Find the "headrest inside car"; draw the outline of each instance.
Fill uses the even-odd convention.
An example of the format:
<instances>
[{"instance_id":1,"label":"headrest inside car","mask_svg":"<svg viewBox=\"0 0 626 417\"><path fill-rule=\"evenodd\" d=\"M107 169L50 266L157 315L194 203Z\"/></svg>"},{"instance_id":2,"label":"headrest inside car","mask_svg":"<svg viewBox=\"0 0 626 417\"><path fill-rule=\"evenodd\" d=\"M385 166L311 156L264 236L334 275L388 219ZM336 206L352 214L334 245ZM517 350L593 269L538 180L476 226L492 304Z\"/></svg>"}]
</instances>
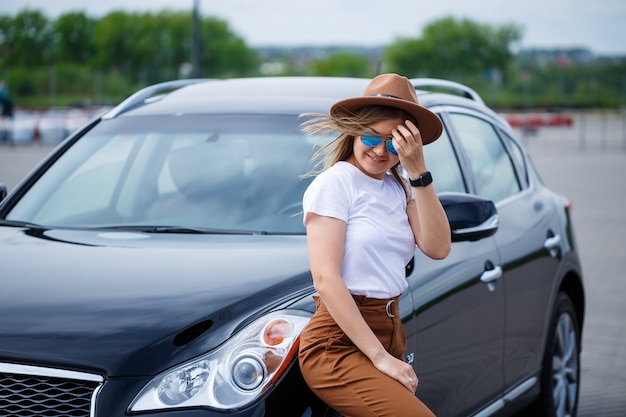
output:
<instances>
[{"instance_id":1,"label":"headrest inside car","mask_svg":"<svg viewBox=\"0 0 626 417\"><path fill-rule=\"evenodd\" d=\"M243 172L244 162L249 152L243 141L219 141L215 142L205 142L173 150L169 157L169 168L172 179L177 188L187 197L191 199L199 199L207 197L216 192L227 190L243 180Z\"/></svg>"}]
</instances>

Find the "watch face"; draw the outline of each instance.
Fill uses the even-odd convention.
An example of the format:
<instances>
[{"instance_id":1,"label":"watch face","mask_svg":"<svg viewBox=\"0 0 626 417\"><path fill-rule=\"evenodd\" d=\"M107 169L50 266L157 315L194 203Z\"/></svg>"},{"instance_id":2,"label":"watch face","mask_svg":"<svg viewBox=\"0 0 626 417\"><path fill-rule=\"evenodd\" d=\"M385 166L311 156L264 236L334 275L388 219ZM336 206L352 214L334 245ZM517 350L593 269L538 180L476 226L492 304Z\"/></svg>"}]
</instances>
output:
<instances>
[{"instance_id":1,"label":"watch face","mask_svg":"<svg viewBox=\"0 0 626 417\"><path fill-rule=\"evenodd\" d=\"M423 174L420 178L422 181L423 186L426 186L432 183L432 176L430 172L428 170L427 172Z\"/></svg>"}]
</instances>

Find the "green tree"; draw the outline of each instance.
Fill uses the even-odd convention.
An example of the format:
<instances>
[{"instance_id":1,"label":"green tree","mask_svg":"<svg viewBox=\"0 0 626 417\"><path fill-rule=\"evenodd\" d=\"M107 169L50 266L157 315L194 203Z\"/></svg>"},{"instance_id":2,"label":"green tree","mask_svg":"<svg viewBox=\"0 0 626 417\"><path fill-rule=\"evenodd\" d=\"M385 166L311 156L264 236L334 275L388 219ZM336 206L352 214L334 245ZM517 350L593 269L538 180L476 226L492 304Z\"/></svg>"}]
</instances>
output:
<instances>
[{"instance_id":1,"label":"green tree","mask_svg":"<svg viewBox=\"0 0 626 417\"><path fill-rule=\"evenodd\" d=\"M157 13L151 21L150 32L152 35L147 37L153 39L152 44L156 46L156 49L150 52L150 65L158 73L158 68L165 69L165 72L161 71L160 80L172 78L178 78L181 65L191 61L192 45L191 46L192 33L191 14L184 12L166 12Z\"/></svg>"},{"instance_id":2,"label":"green tree","mask_svg":"<svg viewBox=\"0 0 626 417\"><path fill-rule=\"evenodd\" d=\"M14 36L15 29L13 23L13 19L11 16L1 15L0 18L0 67L4 67L6 62L10 56L13 49L12 45L11 40Z\"/></svg>"},{"instance_id":3,"label":"green tree","mask_svg":"<svg viewBox=\"0 0 626 417\"><path fill-rule=\"evenodd\" d=\"M2 53L1 57L3 66L10 66L21 65L30 66L47 65L52 62L53 56L54 40L52 26L47 17L39 11L33 11L26 9L17 14L14 18L4 17L0 20L0 49Z\"/></svg>"},{"instance_id":4,"label":"green tree","mask_svg":"<svg viewBox=\"0 0 626 417\"><path fill-rule=\"evenodd\" d=\"M345 51L340 51L331 54L325 58L312 61L308 67L311 75L318 76L329 76L366 77L371 77L374 72L369 60L364 56Z\"/></svg>"},{"instance_id":5,"label":"green tree","mask_svg":"<svg viewBox=\"0 0 626 417\"><path fill-rule=\"evenodd\" d=\"M94 47L92 41L96 21L82 12L73 12L62 15L54 21L53 26L56 38L56 58L57 62L78 64L85 65L89 64L94 52Z\"/></svg>"},{"instance_id":6,"label":"green tree","mask_svg":"<svg viewBox=\"0 0 626 417\"><path fill-rule=\"evenodd\" d=\"M434 22L426 26L421 39L400 39L389 46L385 54L385 59L390 71L398 72L410 77L422 76L457 79L469 75L474 75L495 70L504 73L514 57L511 49L514 43L520 40L522 32L518 26L511 24L499 26L482 25L466 19L459 20L449 17Z\"/></svg>"},{"instance_id":7,"label":"green tree","mask_svg":"<svg viewBox=\"0 0 626 417\"><path fill-rule=\"evenodd\" d=\"M100 68L113 70L126 74L130 73L131 65L135 58L132 44L136 41L137 34L133 24L133 20L131 16L121 11L115 11L110 13L98 20L94 28L93 40L95 53L92 63L96 68Z\"/></svg>"},{"instance_id":8,"label":"green tree","mask_svg":"<svg viewBox=\"0 0 626 417\"><path fill-rule=\"evenodd\" d=\"M137 77L142 84L157 82L177 77L178 68L183 61L188 60L189 48L186 42L190 35L189 23L190 18L188 13L161 12L157 14L146 13L142 14L135 14L130 16L132 28L136 35L129 47L133 62L131 66L132 76Z\"/></svg>"},{"instance_id":9,"label":"green tree","mask_svg":"<svg viewBox=\"0 0 626 417\"><path fill-rule=\"evenodd\" d=\"M259 59L257 53L253 50L247 47L243 39L232 32L225 21L213 17L209 17L201 20L201 75L212 78L244 76L258 73Z\"/></svg>"},{"instance_id":10,"label":"green tree","mask_svg":"<svg viewBox=\"0 0 626 417\"><path fill-rule=\"evenodd\" d=\"M192 41L191 13L163 11L157 14L129 14L121 12L113 12L100 19L96 24L94 32L94 44L97 51L92 64L97 68L116 71L141 84L147 84L178 77L180 66L191 61ZM201 75L207 77L226 77L247 75L257 71L258 60L255 52L246 46L243 40L230 31L226 22L215 18L208 18L201 21Z\"/></svg>"}]
</instances>

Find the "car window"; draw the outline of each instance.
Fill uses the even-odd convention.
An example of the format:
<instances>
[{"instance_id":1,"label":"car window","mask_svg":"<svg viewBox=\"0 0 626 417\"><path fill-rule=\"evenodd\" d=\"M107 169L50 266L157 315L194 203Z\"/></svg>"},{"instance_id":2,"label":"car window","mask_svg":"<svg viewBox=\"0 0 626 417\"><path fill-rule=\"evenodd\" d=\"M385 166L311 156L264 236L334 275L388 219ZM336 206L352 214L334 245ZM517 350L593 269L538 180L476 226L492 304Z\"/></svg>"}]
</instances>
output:
<instances>
[{"instance_id":1,"label":"car window","mask_svg":"<svg viewBox=\"0 0 626 417\"><path fill-rule=\"evenodd\" d=\"M503 134L503 137L507 142L511 157L513 161L518 174L518 178L522 188L526 188L529 184L528 173L526 165L526 161L523 155L523 152L520 147L518 143L505 134Z\"/></svg>"},{"instance_id":2,"label":"car window","mask_svg":"<svg viewBox=\"0 0 626 417\"><path fill-rule=\"evenodd\" d=\"M8 214L8 219L58 227L176 227L260 231L268 233L303 234L301 201L303 193L311 179L302 176L310 170L310 159L315 146L299 129L300 119L294 116L238 115L189 115L185 116L109 120L96 127L67 150L39 179Z\"/></svg>"},{"instance_id":3,"label":"car window","mask_svg":"<svg viewBox=\"0 0 626 417\"><path fill-rule=\"evenodd\" d=\"M520 191L520 187L510 156L492 124L482 119L468 114L450 113L450 117L460 141L468 156L475 181L477 193L484 197L497 202Z\"/></svg>"},{"instance_id":4,"label":"car window","mask_svg":"<svg viewBox=\"0 0 626 417\"><path fill-rule=\"evenodd\" d=\"M439 193L442 192L467 192L466 187L461 172L457 156L451 144L450 139L445 129L440 138L434 142L424 147L424 152L426 163L433 176L435 190Z\"/></svg>"},{"instance_id":5,"label":"car window","mask_svg":"<svg viewBox=\"0 0 626 417\"><path fill-rule=\"evenodd\" d=\"M103 212L111 203L116 186L124 167L124 156L128 154L132 148L134 141L131 137L117 137L110 140L100 136L94 136L88 141L81 141L59 159L58 163L43 176L20 201L8 218L28 221L40 224L52 224L63 218L79 217L87 213Z\"/></svg>"}]
</instances>

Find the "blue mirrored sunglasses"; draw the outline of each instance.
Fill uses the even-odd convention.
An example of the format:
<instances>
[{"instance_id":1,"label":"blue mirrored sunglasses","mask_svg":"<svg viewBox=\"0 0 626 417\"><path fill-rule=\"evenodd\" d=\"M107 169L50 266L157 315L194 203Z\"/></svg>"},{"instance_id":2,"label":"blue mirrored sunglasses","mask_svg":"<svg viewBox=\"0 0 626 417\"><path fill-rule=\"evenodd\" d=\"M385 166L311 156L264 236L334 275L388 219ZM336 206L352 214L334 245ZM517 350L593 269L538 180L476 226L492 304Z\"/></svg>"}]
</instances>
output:
<instances>
[{"instance_id":1,"label":"blue mirrored sunglasses","mask_svg":"<svg viewBox=\"0 0 626 417\"><path fill-rule=\"evenodd\" d=\"M372 136L368 131L360 137L363 144L370 147L375 147L385 141L385 145L389 153L394 155L398 155L398 154L393 145L391 138L385 138L378 136Z\"/></svg>"}]
</instances>

